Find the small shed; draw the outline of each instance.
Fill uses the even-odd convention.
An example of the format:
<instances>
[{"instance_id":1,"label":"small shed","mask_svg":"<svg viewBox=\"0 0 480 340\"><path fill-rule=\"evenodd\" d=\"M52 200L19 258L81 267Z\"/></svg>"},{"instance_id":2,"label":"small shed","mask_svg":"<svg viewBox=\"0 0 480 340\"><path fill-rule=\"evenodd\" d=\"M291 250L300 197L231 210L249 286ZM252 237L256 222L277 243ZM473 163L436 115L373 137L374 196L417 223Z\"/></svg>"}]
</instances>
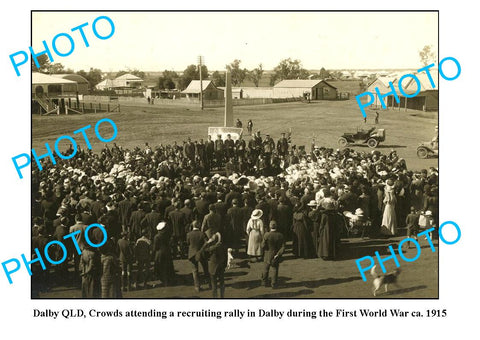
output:
<instances>
[{"instance_id":1,"label":"small shed","mask_svg":"<svg viewBox=\"0 0 480 340\"><path fill-rule=\"evenodd\" d=\"M216 87L211 80L202 80L203 98L205 100L224 100L224 91ZM186 89L181 92L183 97L184 96L189 99L195 99L193 98L199 99L201 90L200 87L200 80L192 80Z\"/></svg>"},{"instance_id":2,"label":"small shed","mask_svg":"<svg viewBox=\"0 0 480 340\"><path fill-rule=\"evenodd\" d=\"M281 81L273 87L273 98L283 98L300 97L304 97L307 92L310 96L310 99L315 100L332 100L337 99L337 88L323 80L312 80L296 79L294 80L283 80Z\"/></svg>"}]
</instances>

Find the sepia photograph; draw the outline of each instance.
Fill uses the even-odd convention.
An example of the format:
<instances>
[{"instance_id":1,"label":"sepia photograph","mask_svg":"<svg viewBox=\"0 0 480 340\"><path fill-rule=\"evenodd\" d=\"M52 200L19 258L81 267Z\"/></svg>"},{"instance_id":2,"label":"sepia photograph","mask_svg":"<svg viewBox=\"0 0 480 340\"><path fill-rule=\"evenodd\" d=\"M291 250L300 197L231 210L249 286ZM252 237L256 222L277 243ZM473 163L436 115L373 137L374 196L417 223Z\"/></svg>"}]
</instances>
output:
<instances>
[{"instance_id":1,"label":"sepia photograph","mask_svg":"<svg viewBox=\"0 0 480 340\"><path fill-rule=\"evenodd\" d=\"M444 70L458 62L453 58L439 59L439 11L31 11L31 61L20 53L10 57L17 75L31 78L31 157L24 153L12 159L19 178L31 178L31 299L439 299L439 80L455 78Z\"/></svg>"}]
</instances>

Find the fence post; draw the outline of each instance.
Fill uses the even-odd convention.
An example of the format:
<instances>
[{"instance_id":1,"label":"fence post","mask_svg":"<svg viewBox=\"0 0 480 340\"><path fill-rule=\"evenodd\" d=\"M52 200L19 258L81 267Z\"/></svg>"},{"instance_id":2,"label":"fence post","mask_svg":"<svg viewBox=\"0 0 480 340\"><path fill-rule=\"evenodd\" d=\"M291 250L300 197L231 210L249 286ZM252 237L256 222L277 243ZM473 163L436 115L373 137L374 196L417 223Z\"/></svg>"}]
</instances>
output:
<instances>
[{"instance_id":1,"label":"fence post","mask_svg":"<svg viewBox=\"0 0 480 340\"><path fill-rule=\"evenodd\" d=\"M110 105L111 104L107 103L107 112L110 112Z\"/></svg>"}]
</instances>

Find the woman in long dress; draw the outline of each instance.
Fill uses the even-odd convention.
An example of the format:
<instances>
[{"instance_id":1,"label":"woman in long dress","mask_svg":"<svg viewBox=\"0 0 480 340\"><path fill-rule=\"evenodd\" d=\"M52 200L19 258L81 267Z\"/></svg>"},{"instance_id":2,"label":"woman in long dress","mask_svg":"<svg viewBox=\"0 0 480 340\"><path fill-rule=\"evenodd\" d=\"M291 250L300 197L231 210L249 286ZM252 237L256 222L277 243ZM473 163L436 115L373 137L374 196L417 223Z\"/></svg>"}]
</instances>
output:
<instances>
[{"instance_id":1,"label":"woman in long dress","mask_svg":"<svg viewBox=\"0 0 480 340\"><path fill-rule=\"evenodd\" d=\"M314 253L312 237L307 218L307 213L301 203L297 203L294 208L293 219L293 252L296 257L306 258L305 259L314 257Z\"/></svg>"},{"instance_id":2,"label":"woman in long dress","mask_svg":"<svg viewBox=\"0 0 480 340\"><path fill-rule=\"evenodd\" d=\"M153 244L154 256L154 272L156 277L161 280L163 285L167 286L171 284L174 278L175 274L171 249L170 245L171 231L170 227L164 222L160 222L156 227L157 233L154 238Z\"/></svg>"},{"instance_id":3,"label":"woman in long dress","mask_svg":"<svg viewBox=\"0 0 480 340\"><path fill-rule=\"evenodd\" d=\"M325 260L332 260L336 258L337 254L337 244L340 237L339 233L341 225L340 217L337 212L333 199L328 201L324 202L320 220L319 225L319 233L317 251L317 256Z\"/></svg>"},{"instance_id":4,"label":"woman in long dress","mask_svg":"<svg viewBox=\"0 0 480 340\"><path fill-rule=\"evenodd\" d=\"M248 235L248 245L247 254L258 259L263 255L262 242L263 241L264 229L263 221L261 219L263 212L259 209L255 209L252 213L250 218L248 222L246 231Z\"/></svg>"},{"instance_id":5,"label":"woman in long dress","mask_svg":"<svg viewBox=\"0 0 480 340\"><path fill-rule=\"evenodd\" d=\"M393 236L396 232L397 224L395 209L396 202L397 202L394 190L393 182L390 178L386 183L384 191L384 197L383 201L385 205L382 221L382 230L388 231L389 235Z\"/></svg>"}]
</instances>

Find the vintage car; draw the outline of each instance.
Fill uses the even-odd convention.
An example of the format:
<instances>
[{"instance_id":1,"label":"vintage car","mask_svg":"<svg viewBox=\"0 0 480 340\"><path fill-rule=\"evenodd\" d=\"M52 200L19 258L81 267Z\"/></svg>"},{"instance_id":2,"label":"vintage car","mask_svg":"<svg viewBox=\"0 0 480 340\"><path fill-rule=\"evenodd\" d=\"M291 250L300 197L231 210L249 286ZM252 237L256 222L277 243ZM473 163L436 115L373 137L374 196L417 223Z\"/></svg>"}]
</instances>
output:
<instances>
[{"instance_id":1,"label":"vintage car","mask_svg":"<svg viewBox=\"0 0 480 340\"><path fill-rule=\"evenodd\" d=\"M430 157L434 157L438 156L438 146L436 149L432 144L432 142L422 142L417 148L417 156L422 159L428 158Z\"/></svg>"},{"instance_id":2,"label":"vintage car","mask_svg":"<svg viewBox=\"0 0 480 340\"><path fill-rule=\"evenodd\" d=\"M349 144L365 143L371 148L375 148L381 142L385 141L385 129L378 129L375 127L371 127L370 129L366 130L362 128L357 128L357 133L345 133L339 138L338 143L341 147L345 147Z\"/></svg>"}]
</instances>

